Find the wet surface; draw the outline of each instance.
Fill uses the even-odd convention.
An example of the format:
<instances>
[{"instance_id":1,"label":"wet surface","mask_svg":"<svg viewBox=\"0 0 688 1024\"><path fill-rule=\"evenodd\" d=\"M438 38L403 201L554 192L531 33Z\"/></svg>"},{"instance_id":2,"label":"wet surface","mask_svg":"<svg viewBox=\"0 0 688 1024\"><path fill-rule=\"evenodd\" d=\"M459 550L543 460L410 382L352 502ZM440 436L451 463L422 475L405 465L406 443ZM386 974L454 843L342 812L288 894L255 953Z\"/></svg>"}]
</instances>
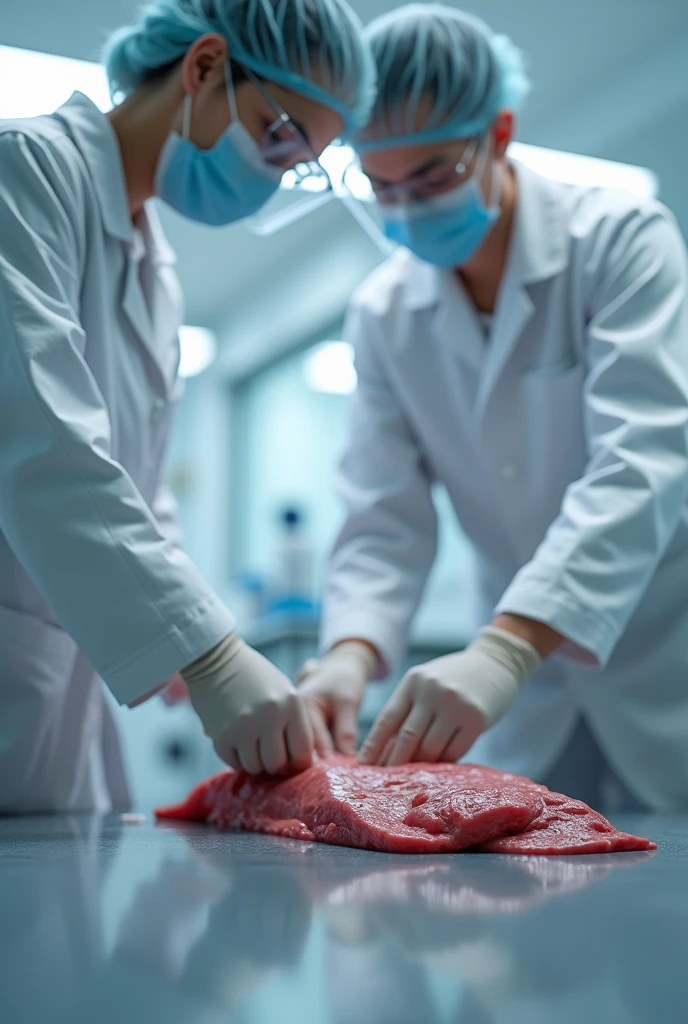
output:
<instances>
[{"instance_id":1,"label":"wet surface","mask_svg":"<svg viewBox=\"0 0 688 1024\"><path fill-rule=\"evenodd\" d=\"M657 853L577 857L533 857L473 855L394 856L240 833L221 833L203 827L121 823L118 818L0 819L0 1020L7 1023L42 1022L284 1024L544 1024L685 1022L685 977L688 952L688 820L621 816L613 824L659 842Z\"/></svg>"}]
</instances>

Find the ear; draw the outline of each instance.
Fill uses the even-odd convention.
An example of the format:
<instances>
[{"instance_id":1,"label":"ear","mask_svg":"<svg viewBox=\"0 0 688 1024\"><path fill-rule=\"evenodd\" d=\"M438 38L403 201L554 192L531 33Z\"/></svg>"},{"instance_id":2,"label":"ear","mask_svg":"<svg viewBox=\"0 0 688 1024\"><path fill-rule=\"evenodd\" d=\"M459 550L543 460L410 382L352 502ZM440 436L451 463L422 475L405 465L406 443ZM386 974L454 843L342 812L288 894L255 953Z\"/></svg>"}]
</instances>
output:
<instances>
[{"instance_id":1,"label":"ear","mask_svg":"<svg viewBox=\"0 0 688 1024\"><path fill-rule=\"evenodd\" d=\"M499 112L493 125L492 134L494 150L494 154L497 159L503 158L514 134L514 116L512 112L505 110Z\"/></svg>"},{"instance_id":2,"label":"ear","mask_svg":"<svg viewBox=\"0 0 688 1024\"><path fill-rule=\"evenodd\" d=\"M227 43L223 36L216 33L203 35L194 42L187 53L182 66L182 83L185 93L195 97L203 85L210 85L214 87L219 81L224 80L226 62L228 55Z\"/></svg>"}]
</instances>

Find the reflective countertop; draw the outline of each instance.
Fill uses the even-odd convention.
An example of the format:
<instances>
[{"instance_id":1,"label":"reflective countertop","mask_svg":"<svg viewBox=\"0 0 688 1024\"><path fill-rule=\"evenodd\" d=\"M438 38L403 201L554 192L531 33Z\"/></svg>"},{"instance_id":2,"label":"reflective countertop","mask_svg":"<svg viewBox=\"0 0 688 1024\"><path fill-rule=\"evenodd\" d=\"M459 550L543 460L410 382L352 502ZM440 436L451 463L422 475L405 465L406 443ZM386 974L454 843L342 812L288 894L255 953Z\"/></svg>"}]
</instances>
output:
<instances>
[{"instance_id":1,"label":"reflective countertop","mask_svg":"<svg viewBox=\"0 0 688 1024\"><path fill-rule=\"evenodd\" d=\"M614 823L659 841L657 853L590 857L394 856L190 826L124 825L116 818L0 819L0 1020L5 1024L68 1022L147 1024L469 1024L672 1024L688 1020L685 995L688 970L688 819L620 818Z\"/></svg>"}]
</instances>

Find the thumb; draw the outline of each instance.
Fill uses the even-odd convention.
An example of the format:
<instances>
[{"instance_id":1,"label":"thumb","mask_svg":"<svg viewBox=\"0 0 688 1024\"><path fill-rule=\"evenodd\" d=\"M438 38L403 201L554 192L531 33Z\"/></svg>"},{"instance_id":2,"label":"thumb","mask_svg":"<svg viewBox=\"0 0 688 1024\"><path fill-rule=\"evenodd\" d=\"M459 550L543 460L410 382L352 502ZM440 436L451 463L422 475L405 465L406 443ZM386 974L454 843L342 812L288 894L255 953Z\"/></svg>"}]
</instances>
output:
<instances>
[{"instance_id":1,"label":"thumb","mask_svg":"<svg viewBox=\"0 0 688 1024\"><path fill-rule=\"evenodd\" d=\"M333 731L336 748L340 753L353 756L356 752L358 736L358 708L356 703L346 702L338 702L335 710Z\"/></svg>"}]
</instances>

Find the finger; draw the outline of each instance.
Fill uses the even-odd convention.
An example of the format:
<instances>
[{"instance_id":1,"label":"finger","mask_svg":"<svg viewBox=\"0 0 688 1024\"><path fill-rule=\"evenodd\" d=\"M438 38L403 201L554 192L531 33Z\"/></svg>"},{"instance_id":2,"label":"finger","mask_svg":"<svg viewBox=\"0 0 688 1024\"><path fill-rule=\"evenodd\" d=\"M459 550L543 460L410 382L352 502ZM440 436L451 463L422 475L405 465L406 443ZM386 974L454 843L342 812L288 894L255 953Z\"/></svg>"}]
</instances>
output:
<instances>
[{"instance_id":1,"label":"finger","mask_svg":"<svg viewBox=\"0 0 688 1024\"><path fill-rule=\"evenodd\" d=\"M228 750L228 755L225 759L227 764L234 770L238 772L242 770L241 763L236 748L233 747Z\"/></svg>"},{"instance_id":2,"label":"finger","mask_svg":"<svg viewBox=\"0 0 688 1024\"><path fill-rule=\"evenodd\" d=\"M469 752L473 745L486 729L487 725L485 718L476 708L467 707L462 718L459 737L448 746L447 753L452 756L445 759L455 761L461 759Z\"/></svg>"},{"instance_id":3,"label":"finger","mask_svg":"<svg viewBox=\"0 0 688 1024\"><path fill-rule=\"evenodd\" d=\"M336 748L340 753L347 755L355 755L358 738L358 709L356 704L347 702L338 702L335 708L333 732Z\"/></svg>"},{"instance_id":4,"label":"finger","mask_svg":"<svg viewBox=\"0 0 688 1024\"><path fill-rule=\"evenodd\" d=\"M380 757L388 740L394 735L402 724L411 710L412 704L409 687L404 680L385 706L372 727L364 743L359 756L360 762L366 764L378 764Z\"/></svg>"},{"instance_id":5,"label":"finger","mask_svg":"<svg viewBox=\"0 0 688 1024\"><path fill-rule=\"evenodd\" d=\"M386 743L378 762L379 766L384 766L388 765L390 757L396 741L396 736L393 735Z\"/></svg>"},{"instance_id":6,"label":"finger","mask_svg":"<svg viewBox=\"0 0 688 1024\"><path fill-rule=\"evenodd\" d=\"M454 763L462 759L466 754L472 745L473 741L465 729L459 728L453 735L438 758L438 761Z\"/></svg>"},{"instance_id":7,"label":"finger","mask_svg":"<svg viewBox=\"0 0 688 1024\"><path fill-rule=\"evenodd\" d=\"M254 738L247 738L239 743L237 747L237 752L240 763L244 771L251 775L259 775L263 773L263 767L259 753L258 744L258 740Z\"/></svg>"},{"instance_id":8,"label":"finger","mask_svg":"<svg viewBox=\"0 0 688 1024\"><path fill-rule=\"evenodd\" d=\"M290 709L286 727L286 740L290 766L297 771L302 771L311 766L313 762L314 740L313 730L303 701L295 695L290 705Z\"/></svg>"},{"instance_id":9,"label":"finger","mask_svg":"<svg viewBox=\"0 0 688 1024\"><path fill-rule=\"evenodd\" d=\"M388 760L388 765L393 766L404 764L412 761L417 750L421 744L432 719L432 713L423 704L415 704L399 730L396 741Z\"/></svg>"},{"instance_id":10,"label":"finger","mask_svg":"<svg viewBox=\"0 0 688 1024\"><path fill-rule=\"evenodd\" d=\"M326 757L332 755L335 750L333 739L330 733L324 713L318 704L314 701L306 700L306 707L313 732L315 748L318 754L322 757Z\"/></svg>"},{"instance_id":11,"label":"finger","mask_svg":"<svg viewBox=\"0 0 688 1024\"><path fill-rule=\"evenodd\" d=\"M447 720L448 716L435 716L415 754L414 761L434 763L440 760L440 756L456 732L456 721Z\"/></svg>"},{"instance_id":12,"label":"finger","mask_svg":"<svg viewBox=\"0 0 688 1024\"><path fill-rule=\"evenodd\" d=\"M283 771L289 761L283 728L276 727L266 732L259 738L258 747L260 759L264 770L267 774L274 775Z\"/></svg>"},{"instance_id":13,"label":"finger","mask_svg":"<svg viewBox=\"0 0 688 1024\"><path fill-rule=\"evenodd\" d=\"M221 735L213 745L217 754L227 765L236 771L241 771L242 767L236 749L229 739L225 739Z\"/></svg>"}]
</instances>

